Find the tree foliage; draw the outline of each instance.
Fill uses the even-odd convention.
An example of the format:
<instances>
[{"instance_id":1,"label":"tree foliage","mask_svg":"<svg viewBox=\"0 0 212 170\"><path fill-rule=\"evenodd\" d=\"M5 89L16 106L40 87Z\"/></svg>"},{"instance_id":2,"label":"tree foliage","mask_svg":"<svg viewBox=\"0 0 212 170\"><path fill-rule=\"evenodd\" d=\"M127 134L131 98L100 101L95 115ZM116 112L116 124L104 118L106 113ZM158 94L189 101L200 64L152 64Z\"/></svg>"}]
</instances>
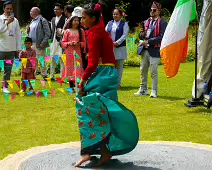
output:
<instances>
[{"instance_id":1,"label":"tree foliage","mask_svg":"<svg viewBox=\"0 0 212 170\"><path fill-rule=\"evenodd\" d=\"M130 21L129 24L131 26L136 26L136 24L144 20L148 17L149 17L149 10L153 1L154 0L102 0L107 4L108 8L108 12L106 16L106 22L111 19L112 19L112 15L111 11L114 9L117 4L122 7L127 15L126 20ZM97 0L56 0L58 1L52 0L13 0L13 2L19 2L20 4L19 16L18 17L22 24L28 22L30 17L29 14L30 9L34 6L38 6L41 10L42 15L49 20L54 16L54 12L53 11L54 5L56 2L60 3L64 5L68 4L72 4L75 6L82 6L87 3L92 2L96 3L99 1ZM167 13L167 15L171 14L176 4L177 0L155 0L161 3L163 7L167 9L165 12L165 18ZM202 8L203 4L203 0L197 0L198 4L198 13L200 16ZM2 9L2 2L0 5L0 9Z\"/></svg>"}]
</instances>

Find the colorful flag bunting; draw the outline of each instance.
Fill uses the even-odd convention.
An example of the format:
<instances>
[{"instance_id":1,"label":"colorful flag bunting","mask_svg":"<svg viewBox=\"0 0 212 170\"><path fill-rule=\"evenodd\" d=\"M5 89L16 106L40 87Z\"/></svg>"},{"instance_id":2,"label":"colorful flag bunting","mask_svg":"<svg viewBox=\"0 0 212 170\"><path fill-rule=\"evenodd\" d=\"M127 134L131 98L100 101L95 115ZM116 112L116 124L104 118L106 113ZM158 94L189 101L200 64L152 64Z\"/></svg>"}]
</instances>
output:
<instances>
[{"instance_id":1,"label":"colorful flag bunting","mask_svg":"<svg viewBox=\"0 0 212 170\"><path fill-rule=\"evenodd\" d=\"M47 47L46 50L46 56L50 56L50 47Z\"/></svg>"},{"instance_id":2,"label":"colorful flag bunting","mask_svg":"<svg viewBox=\"0 0 212 170\"><path fill-rule=\"evenodd\" d=\"M25 92L20 91L19 93L20 97L24 97L25 96Z\"/></svg>"},{"instance_id":3,"label":"colorful flag bunting","mask_svg":"<svg viewBox=\"0 0 212 170\"><path fill-rule=\"evenodd\" d=\"M66 67L66 54L62 54L61 57L64 64Z\"/></svg>"},{"instance_id":4,"label":"colorful flag bunting","mask_svg":"<svg viewBox=\"0 0 212 170\"><path fill-rule=\"evenodd\" d=\"M28 91L30 92L27 92L28 97L29 96L33 94L35 92L31 91Z\"/></svg>"},{"instance_id":5,"label":"colorful flag bunting","mask_svg":"<svg viewBox=\"0 0 212 170\"><path fill-rule=\"evenodd\" d=\"M52 84L51 79L52 78L46 78L46 79L48 83L50 89L51 87L51 82Z\"/></svg>"},{"instance_id":6,"label":"colorful flag bunting","mask_svg":"<svg viewBox=\"0 0 212 170\"><path fill-rule=\"evenodd\" d=\"M81 79L79 78L77 78L77 83L80 83Z\"/></svg>"},{"instance_id":7,"label":"colorful flag bunting","mask_svg":"<svg viewBox=\"0 0 212 170\"><path fill-rule=\"evenodd\" d=\"M17 85L19 88L20 90L20 80L14 80Z\"/></svg>"},{"instance_id":8,"label":"colorful flag bunting","mask_svg":"<svg viewBox=\"0 0 212 170\"><path fill-rule=\"evenodd\" d=\"M45 57L45 62L49 62L51 58L51 56L45 56L44 59Z\"/></svg>"},{"instance_id":9,"label":"colorful flag bunting","mask_svg":"<svg viewBox=\"0 0 212 170\"><path fill-rule=\"evenodd\" d=\"M73 89L71 88L66 88L67 91L71 94L73 94Z\"/></svg>"},{"instance_id":10,"label":"colorful flag bunting","mask_svg":"<svg viewBox=\"0 0 212 170\"><path fill-rule=\"evenodd\" d=\"M17 70L18 70L21 64L21 61L19 59L15 59L14 62L16 69Z\"/></svg>"},{"instance_id":11,"label":"colorful flag bunting","mask_svg":"<svg viewBox=\"0 0 212 170\"><path fill-rule=\"evenodd\" d=\"M25 84L29 89L30 87L28 80L22 80L23 84L24 82Z\"/></svg>"},{"instance_id":12,"label":"colorful flag bunting","mask_svg":"<svg viewBox=\"0 0 212 170\"><path fill-rule=\"evenodd\" d=\"M53 98L55 96L56 92L56 90L52 90L50 91L52 95Z\"/></svg>"},{"instance_id":13,"label":"colorful flag bunting","mask_svg":"<svg viewBox=\"0 0 212 170\"><path fill-rule=\"evenodd\" d=\"M42 67L46 66L45 65L45 61L44 56L37 56L38 61L41 63Z\"/></svg>"},{"instance_id":14,"label":"colorful flag bunting","mask_svg":"<svg viewBox=\"0 0 212 170\"><path fill-rule=\"evenodd\" d=\"M21 58L21 61L24 68L26 68L27 62L28 59L26 58Z\"/></svg>"},{"instance_id":15,"label":"colorful flag bunting","mask_svg":"<svg viewBox=\"0 0 212 170\"><path fill-rule=\"evenodd\" d=\"M34 89L36 84L36 80L30 80L31 85L33 88Z\"/></svg>"},{"instance_id":16,"label":"colorful flag bunting","mask_svg":"<svg viewBox=\"0 0 212 170\"><path fill-rule=\"evenodd\" d=\"M74 53L75 58L80 59L82 58L75 52L75 55Z\"/></svg>"},{"instance_id":17,"label":"colorful flag bunting","mask_svg":"<svg viewBox=\"0 0 212 170\"><path fill-rule=\"evenodd\" d=\"M66 84L68 82L68 78L64 78L64 80L63 80Z\"/></svg>"},{"instance_id":18,"label":"colorful flag bunting","mask_svg":"<svg viewBox=\"0 0 212 170\"><path fill-rule=\"evenodd\" d=\"M4 93L4 97L7 103L8 101L9 103L9 94L8 93Z\"/></svg>"},{"instance_id":19,"label":"colorful flag bunting","mask_svg":"<svg viewBox=\"0 0 212 170\"><path fill-rule=\"evenodd\" d=\"M29 59L33 67L36 67L36 58L31 58Z\"/></svg>"},{"instance_id":20,"label":"colorful flag bunting","mask_svg":"<svg viewBox=\"0 0 212 170\"><path fill-rule=\"evenodd\" d=\"M26 50L26 46L22 46L22 50Z\"/></svg>"},{"instance_id":21,"label":"colorful flag bunting","mask_svg":"<svg viewBox=\"0 0 212 170\"><path fill-rule=\"evenodd\" d=\"M63 88L59 88L57 89L63 93L65 93L65 92Z\"/></svg>"},{"instance_id":22,"label":"colorful flag bunting","mask_svg":"<svg viewBox=\"0 0 212 170\"><path fill-rule=\"evenodd\" d=\"M40 98L41 94L40 92L36 92L37 99L38 98Z\"/></svg>"},{"instance_id":23,"label":"colorful flag bunting","mask_svg":"<svg viewBox=\"0 0 212 170\"><path fill-rule=\"evenodd\" d=\"M46 84L44 80L40 80L40 81L43 87L44 86L45 88Z\"/></svg>"},{"instance_id":24,"label":"colorful flag bunting","mask_svg":"<svg viewBox=\"0 0 212 170\"><path fill-rule=\"evenodd\" d=\"M12 89L14 88L14 86L11 80L7 80L7 82Z\"/></svg>"},{"instance_id":25,"label":"colorful flag bunting","mask_svg":"<svg viewBox=\"0 0 212 170\"><path fill-rule=\"evenodd\" d=\"M59 56L54 56L53 58L56 62L58 65L59 60Z\"/></svg>"},{"instance_id":26,"label":"colorful flag bunting","mask_svg":"<svg viewBox=\"0 0 212 170\"><path fill-rule=\"evenodd\" d=\"M62 84L64 81L60 78L56 78L56 79L60 84L61 87L62 85Z\"/></svg>"},{"instance_id":27,"label":"colorful flag bunting","mask_svg":"<svg viewBox=\"0 0 212 170\"><path fill-rule=\"evenodd\" d=\"M77 61L76 64L76 68L80 68L80 62Z\"/></svg>"},{"instance_id":28,"label":"colorful flag bunting","mask_svg":"<svg viewBox=\"0 0 212 170\"><path fill-rule=\"evenodd\" d=\"M0 60L0 71L4 71L4 60Z\"/></svg>"},{"instance_id":29,"label":"colorful flag bunting","mask_svg":"<svg viewBox=\"0 0 212 170\"><path fill-rule=\"evenodd\" d=\"M6 65L7 64L11 64L12 66L12 60L5 60Z\"/></svg>"},{"instance_id":30,"label":"colorful flag bunting","mask_svg":"<svg viewBox=\"0 0 212 170\"><path fill-rule=\"evenodd\" d=\"M48 99L48 90L42 90L43 95L47 98L45 99Z\"/></svg>"},{"instance_id":31,"label":"colorful flag bunting","mask_svg":"<svg viewBox=\"0 0 212 170\"><path fill-rule=\"evenodd\" d=\"M16 93L12 93L11 96L11 100L15 100L16 96Z\"/></svg>"}]
</instances>

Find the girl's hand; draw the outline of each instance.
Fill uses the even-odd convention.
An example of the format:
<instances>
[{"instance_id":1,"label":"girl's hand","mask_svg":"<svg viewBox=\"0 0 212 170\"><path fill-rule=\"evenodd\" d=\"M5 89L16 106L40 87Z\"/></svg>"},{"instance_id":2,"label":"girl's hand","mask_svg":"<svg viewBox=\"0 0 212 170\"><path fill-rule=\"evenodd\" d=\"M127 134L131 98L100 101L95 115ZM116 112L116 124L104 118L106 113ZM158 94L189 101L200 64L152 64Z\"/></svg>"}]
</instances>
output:
<instances>
[{"instance_id":1,"label":"girl's hand","mask_svg":"<svg viewBox=\"0 0 212 170\"><path fill-rule=\"evenodd\" d=\"M73 45L73 42L69 42L68 45L71 46Z\"/></svg>"},{"instance_id":2,"label":"girl's hand","mask_svg":"<svg viewBox=\"0 0 212 170\"><path fill-rule=\"evenodd\" d=\"M78 42L72 42L72 46L73 45L77 46L81 44Z\"/></svg>"},{"instance_id":3,"label":"girl's hand","mask_svg":"<svg viewBox=\"0 0 212 170\"><path fill-rule=\"evenodd\" d=\"M81 80L78 86L80 90L79 90L78 94L82 96L85 96L85 92L83 91L84 85L86 81L81 79Z\"/></svg>"}]
</instances>

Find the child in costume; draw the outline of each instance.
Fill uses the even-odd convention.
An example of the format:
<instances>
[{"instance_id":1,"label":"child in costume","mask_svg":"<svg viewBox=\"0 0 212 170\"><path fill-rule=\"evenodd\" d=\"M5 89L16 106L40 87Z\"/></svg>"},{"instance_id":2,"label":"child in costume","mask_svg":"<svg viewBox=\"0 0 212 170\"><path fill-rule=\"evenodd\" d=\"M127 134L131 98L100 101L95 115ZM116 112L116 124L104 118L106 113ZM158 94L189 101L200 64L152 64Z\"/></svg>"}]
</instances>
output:
<instances>
[{"instance_id":1,"label":"child in costume","mask_svg":"<svg viewBox=\"0 0 212 170\"><path fill-rule=\"evenodd\" d=\"M134 113L118 102L117 89L118 91L118 74L115 65L115 58L113 50L113 42L110 35L105 30L102 14L104 5L102 3L92 4L92 3L84 6L82 14L82 21L85 27L89 28L86 32L88 43L88 65L81 79L79 86L80 90L76 99L76 107L81 139L81 159L76 163L75 167L79 167L84 162L91 160L91 155L101 154L101 157L96 166L100 166L110 160L112 156L126 154L133 150L137 145L139 137L139 132L137 120Z\"/></svg>"},{"instance_id":2,"label":"child in costume","mask_svg":"<svg viewBox=\"0 0 212 170\"><path fill-rule=\"evenodd\" d=\"M23 64L22 69L22 80L28 80L29 86L30 86L29 90L33 92L34 92L34 90L30 82L30 80L35 79L36 62L36 51L31 48L32 44L32 39L28 37L26 37L25 40L24 45L25 43L26 50L22 50L19 55L21 59L22 58L27 58L26 68ZM22 84L22 88L21 92L25 92L26 90L26 85L23 81Z\"/></svg>"}]
</instances>

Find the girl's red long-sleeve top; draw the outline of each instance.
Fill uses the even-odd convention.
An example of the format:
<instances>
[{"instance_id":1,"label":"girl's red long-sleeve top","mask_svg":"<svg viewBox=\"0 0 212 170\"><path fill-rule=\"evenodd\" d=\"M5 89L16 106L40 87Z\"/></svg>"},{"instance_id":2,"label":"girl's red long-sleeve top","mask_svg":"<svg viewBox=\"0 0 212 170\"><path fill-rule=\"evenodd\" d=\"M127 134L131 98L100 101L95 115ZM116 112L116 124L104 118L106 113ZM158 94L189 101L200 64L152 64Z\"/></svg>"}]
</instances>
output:
<instances>
[{"instance_id":1,"label":"girl's red long-sleeve top","mask_svg":"<svg viewBox=\"0 0 212 170\"><path fill-rule=\"evenodd\" d=\"M87 42L88 48L88 65L82 77L83 80L87 80L97 68L101 57L101 63L104 64L115 64L115 58L113 48L113 42L110 35L105 30L103 24L99 23L101 24L98 24L86 31Z\"/></svg>"}]
</instances>

